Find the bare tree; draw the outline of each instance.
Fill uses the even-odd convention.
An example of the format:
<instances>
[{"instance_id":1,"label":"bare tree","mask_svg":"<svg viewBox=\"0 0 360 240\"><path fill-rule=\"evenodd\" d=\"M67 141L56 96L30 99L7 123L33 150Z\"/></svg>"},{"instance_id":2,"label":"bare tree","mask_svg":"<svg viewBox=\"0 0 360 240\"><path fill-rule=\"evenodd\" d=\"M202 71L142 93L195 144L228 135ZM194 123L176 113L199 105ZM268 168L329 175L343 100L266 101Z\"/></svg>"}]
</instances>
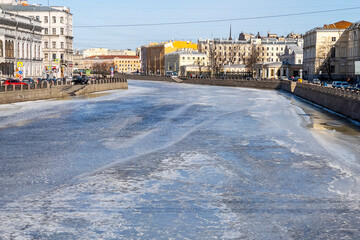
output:
<instances>
[{"instance_id":1,"label":"bare tree","mask_svg":"<svg viewBox=\"0 0 360 240\"><path fill-rule=\"evenodd\" d=\"M260 45L251 44L249 55L246 59L245 57L245 63L247 67L253 75L254 69L254 67L256 63L260 63L262 60L262 49Z\"/></svg>"},{"instance_id":2,"label":"bare tree","mask_svg":"<svg viewBox=\"0 0 360 240\"><path fill-rule=\"evenodd\" d=\"M332 76L331 74L333 71L333 65L335 58L335 45L332 44L328 42L323 42L319 48L317 55L317 59L319 62L319 68L317 69L317 73L320 74L320 71L324 71L328 76L330 80L332 80Z\"/></svg>"},{"instance_id":3,"label":"bare tree","mask_svg":"<svg viewBox=\"0 0 360 240\"><path fill-rule=\"evenodd\" d=\"M98 77L101 76L105 77L111 73L111 68L114 68L114 64L109 62L103 62L101 63L95 63L92 67L92 72L98 76Z\"/></svg>"},{"instance_id":4,"label":"bare tree","mask_svg":"<svg viewBox=\"0 0 360 240\"><path fill-rule=\"evenodd\" d=\"M213 43L209 43L209 51L208 55L209 59L209 69L210 71L212 76L216 76L221 75L219 74L223 72L223 68L226 62L226 57L225 53L223 56L222 51L218 51L220 50L220 47L217 46L216 42Z\"/></svg>"}]
</instances>

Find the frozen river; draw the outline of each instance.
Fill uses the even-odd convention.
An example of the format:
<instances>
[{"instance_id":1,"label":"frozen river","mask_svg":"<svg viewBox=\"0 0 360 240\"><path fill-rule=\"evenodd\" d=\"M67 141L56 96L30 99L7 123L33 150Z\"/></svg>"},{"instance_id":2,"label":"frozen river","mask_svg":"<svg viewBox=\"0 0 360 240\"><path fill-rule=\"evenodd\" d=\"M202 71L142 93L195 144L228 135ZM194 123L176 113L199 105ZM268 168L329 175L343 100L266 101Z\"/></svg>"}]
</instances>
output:
<instances>
[{"instance_id":1,"label":"frozen river","mask_svg":"<svg viewBox=\"0 0 360 240\"><path fill-rule=\"evenodd\" d=\"M250 239L360 239L360 133L358 127L345 120L309 105L284 93L274 91L138 81L129 81L129 89L68 99L0 105L0 239L59 239Z\"/></svg>"}]
</instances>

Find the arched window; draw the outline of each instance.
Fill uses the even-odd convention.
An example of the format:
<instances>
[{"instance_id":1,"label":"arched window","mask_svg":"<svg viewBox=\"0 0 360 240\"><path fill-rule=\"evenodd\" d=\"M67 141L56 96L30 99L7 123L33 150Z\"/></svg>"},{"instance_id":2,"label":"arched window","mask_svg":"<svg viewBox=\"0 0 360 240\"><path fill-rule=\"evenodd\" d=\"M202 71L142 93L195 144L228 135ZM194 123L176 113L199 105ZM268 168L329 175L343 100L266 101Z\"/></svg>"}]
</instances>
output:
<instances>
[{"instance_id":1,"label":"arched window","mask_svg":"<svg viewBox=\"0 0 360 240\"><path fill-rule=\"evenodd\" d=\"M10 44L10 57L13 58L14 58L15 53L14 52L14 41L11 41Z\"/></svg>"}]
</instances>

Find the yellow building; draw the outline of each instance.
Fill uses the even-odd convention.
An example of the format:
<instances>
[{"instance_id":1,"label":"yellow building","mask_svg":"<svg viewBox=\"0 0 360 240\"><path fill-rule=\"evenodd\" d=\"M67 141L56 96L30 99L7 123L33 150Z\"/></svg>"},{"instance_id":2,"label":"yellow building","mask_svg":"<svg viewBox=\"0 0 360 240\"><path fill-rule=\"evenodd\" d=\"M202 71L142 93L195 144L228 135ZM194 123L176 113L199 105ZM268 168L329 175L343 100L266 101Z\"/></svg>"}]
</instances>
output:
<instances>
[{"instance_id":1,"label":"yellow building","mask_svg":"<svg viewBox=\"0 0 360 240\"><path fill-rule=\"evenodd\" d=\"M142 68L147 74L154 74L165 75L165 54L166 54L180 50L197 50L197 44L189 41L170 41L172 42L160 43L152 43L148 45L141 48Z\"/></svg>"},{"instance_id":2,"label":"yellow building","mask_svg":"<svg viewBox=\"0 0 360 240\"><path fill-rule=\"evenodd\" d=\"M138 72L140 71L140 60L138 56L119 55L114 58L114 61L115 71L117 71L121 73L125 73Z\"/></svg>"}]
</instances>

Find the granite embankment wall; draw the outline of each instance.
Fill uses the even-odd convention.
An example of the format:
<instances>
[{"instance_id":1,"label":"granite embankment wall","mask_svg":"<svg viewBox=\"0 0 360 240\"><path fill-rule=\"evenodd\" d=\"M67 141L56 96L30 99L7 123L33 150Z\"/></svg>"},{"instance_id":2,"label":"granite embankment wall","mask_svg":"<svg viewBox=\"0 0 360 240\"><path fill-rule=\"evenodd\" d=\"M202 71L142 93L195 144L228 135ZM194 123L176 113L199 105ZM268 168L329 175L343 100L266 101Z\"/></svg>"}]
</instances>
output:
<instances>
[{"instance_id":1,"label":"granite embankment wall","mask_svg":"<svg viewBox=\"0 0 360 240\"><path fill-rule=\"evenodd\" d=\"M174 82L178 82L192 84L212 85L217 86L239 87L243 87L263 89L279 89L281 85L279 81L270 80L252 81L247 80L243 79L232 79L228 78L228 79L204 78L176 78L160 76L152 76L130 75L123 75L119 74L119 75L128 79L139 80L161 81Z\"/></svg>"},{"instance_id":2,"label":"granite embankment wall","mask_svg":"<svg viewBox=\"0 0 360 240\"><path fill-rule=\"evenodd\" d=\"M60 82L52 83L44 82L37 84L18 86L12 85L8 86L6 85L0 86L0 104L13 103L18 102L29 101L42 100L54 98L63 98L71 96L103 91L119 89L128 89L127 79L123 78L119 78L117 79L110 79L94 80L90 81L88 85L75 85L73 86L69 83L64 82Z\"/></svg>"},{"instance_id":3,"label":"granite embankment wall","mask_svg":"<svg viewBox=\"0 0 360 240\"><path fill-rule=\"evenodd\" d=\"M312 102L323 107L333 111L341 114L352 119L360 122L360 93L358 92L344 91L344 90L321 86L303 83L286 83L284 82L281 89L292 93L297 96ZM291 90L290 84L293 85Z\"/></svg>"},{"instance_id":4,"label":"granite embankment wall","mask_svg":"<svg viewBox=\"0 0 360 240\"><path fill-rule=\"evenodd\" d=\"M241 87L264 89L284 90L306 100L355 120L360 122L360 93L358 92L345 91L340 89L336 89L329 87L320 86L306 83L297 83L289 81L276 81L270 80L252 81L240 79L214 79L208 78L204 79L196 78L184 78L178 79L179 81L173 79L169 77L145 76L134 75L127 75L126 78L129 79L142 80L163 81L187 83L191 84L214 85L218 86Z\"/></svg>"}]
</instances>

